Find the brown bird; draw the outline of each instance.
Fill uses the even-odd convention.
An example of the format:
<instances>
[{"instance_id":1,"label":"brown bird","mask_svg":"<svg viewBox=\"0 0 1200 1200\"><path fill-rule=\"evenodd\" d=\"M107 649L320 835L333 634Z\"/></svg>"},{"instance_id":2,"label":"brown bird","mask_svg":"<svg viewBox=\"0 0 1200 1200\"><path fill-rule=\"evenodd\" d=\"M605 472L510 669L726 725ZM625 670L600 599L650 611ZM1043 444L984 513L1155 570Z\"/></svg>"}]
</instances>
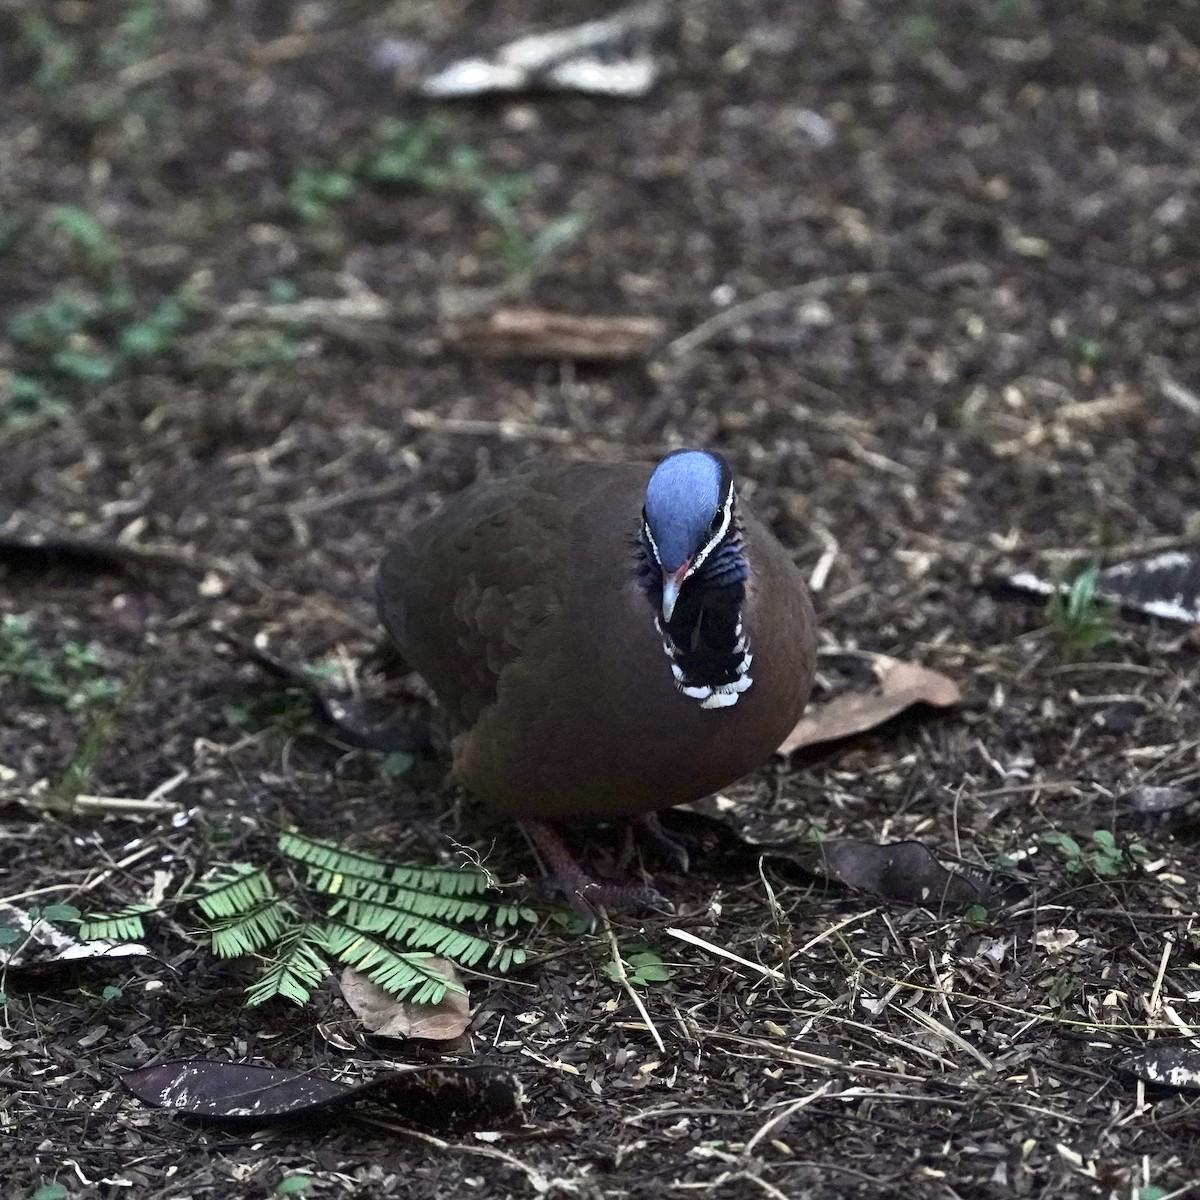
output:
<instances>
[{"instance_id":1,"label":"brown bird","mask_svg":"<svg viewBox=\"0 0 1200 1200\"><path fill-rule=\"evenodd\" d=\"M810 692L815 658L815 617L803 578L777 539L738 501L729 467L718 454L687 449L658 463L539 464L467 488L390 547L377 578L381 619L406 660L429 683L442 709L457 778L470 792L518 821L573 906L654 901L654 891L594 883L576 864L551 824L586 818L637 818L662 841L656 811L707 796L763 764L796 724Z\"/></svg>"}]
</instances>

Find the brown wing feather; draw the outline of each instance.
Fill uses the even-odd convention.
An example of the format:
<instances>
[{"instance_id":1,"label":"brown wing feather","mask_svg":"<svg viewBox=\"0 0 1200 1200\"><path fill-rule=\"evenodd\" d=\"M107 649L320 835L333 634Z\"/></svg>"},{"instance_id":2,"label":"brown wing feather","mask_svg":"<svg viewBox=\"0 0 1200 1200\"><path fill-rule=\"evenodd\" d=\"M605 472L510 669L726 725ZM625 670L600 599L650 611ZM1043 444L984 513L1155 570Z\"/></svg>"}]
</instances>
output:
<instances>
[{"instance_id":1,"label":"brown wing feather","mask_svg":"<svg viewBox=\"0 0 1200 1200\"><path fill-rule=\"evenodd\" d=\"M562 574L549 568L565 549L571 516L554 486L564 466L527 470L452 498L438 513L402 537L388 550L377 579L378 604L385 626L409 662L430 684L456 730L469 727L496 697L500 676L520 655L533 629L555 617L562 610Z\"/></svg>"}]
</instances>

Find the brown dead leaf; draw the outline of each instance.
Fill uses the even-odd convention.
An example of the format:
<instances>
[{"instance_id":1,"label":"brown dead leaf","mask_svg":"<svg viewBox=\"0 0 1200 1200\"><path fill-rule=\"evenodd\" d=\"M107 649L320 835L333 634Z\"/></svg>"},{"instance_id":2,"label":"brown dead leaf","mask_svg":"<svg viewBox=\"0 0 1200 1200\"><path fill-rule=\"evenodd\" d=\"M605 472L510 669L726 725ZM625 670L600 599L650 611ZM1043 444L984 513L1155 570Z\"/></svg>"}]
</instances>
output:
<instances>
[{"instance_id":1,"label":"brown dead leaf","mask_svg":"<svg viewBox=\"0 0 1200 1200\"><path fill-rule=\"evenodd\" d=\"M486 357L508 357L570 359L585 361L621 361L646 355L663 335L663 323L655 318L618 316L582 316L542 309L503 308L485 315L447 322L444 331L449 339L468 351Z\"/></svg>"},{"instance_id":2,"label":"brown dead leaf","mask_svg":"<svg viewBox=\"0 0 1200 1200\"><path fill-rule=\"evenodd\" d=\"M879 681L879 687L867 692L846 693L807 712L775 753L787 755L801 748L844 738L873 729L916 703L923 703L938 707L948 707L958 702L962 696L956 684L946 676L927 668L883 655L872 655L872 666Z\"/></svg>"},{"instance_id":3,"label":"brown dead leaf","mask_svg":"<svg viewBox=\"0 0 1200 1200\"><path fill-rule=\"evenodd\" d=\"M368 1032L380 1037L413 1038L441 1041L453 1040L464 1033L470 1022L469 999L453 964L444 958L429 956L425 966L446 978L450 985L439 1004L418 1004L397 999L354 968L348 966L342 973L340 983L343 996Z\"/></svg>"},{"instance_id":4,"label":"brown dead leaf","mask_svg":"<svg viewBox=\"0 0 1200 1200\"><path fill-rule=\"evenodd\" d=\"M920 842L912 840L886 844L872 843L859 839L841 838L819 843L817 847L828 876L844 886L908 904L923 906L935 911L983 902L987 894L984 880L964 871L950 871L943 866L932 849Z\"/></svg>"}]
</instances>

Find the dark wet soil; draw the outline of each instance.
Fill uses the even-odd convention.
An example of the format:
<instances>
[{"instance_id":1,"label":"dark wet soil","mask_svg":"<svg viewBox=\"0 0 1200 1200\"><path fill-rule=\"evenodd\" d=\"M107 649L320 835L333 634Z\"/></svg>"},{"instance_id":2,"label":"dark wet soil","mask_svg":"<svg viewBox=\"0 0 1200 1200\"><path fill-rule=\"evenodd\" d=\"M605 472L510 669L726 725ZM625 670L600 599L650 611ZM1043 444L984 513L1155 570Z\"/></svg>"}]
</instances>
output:
<instances>
[{"instance_id":1,"label":"dark wet soil","mask_svg":"<svg viewBox=\"0 0 1200 1200\"><path fill-rule=\"evenodd\" d=\"M378 685L371 575L388 538L472 479L548 453L620 459L691 443L726 453L750 502L818 579L826 695L848 650L924 662L959 681L965 703L763 771L729 790L722 818L754 836L919 838L947 857L1006 872L1024 899L956 916L700 861L686 878L655 868L679 908L675 918L613 918L621 945L649 944L675 971L643 996L664 1051L605 967L610 942L541 924L516 975L471 980L476 1025L452 1060L510 1067L526 1089L528 1126L492 1142L454 1135L442 1146L347 1117L299 1130L213 1131L142 1108L118 1086L123 1069L194 1054L340 1072L439 1056L436 1048L365 1042L332 982L304 1009L242 1006L249 965L213 962L182 916L149 924L149 958L112 969L6 975L0 1037L0 1191L18 1197L56 1181L72 1196L219 1197L268 1194L289 1173L311 1173L308 1195L645 1197L665 1195L1162 1196L1193 1181L1196 1116L1185 1094L1144 1094L1119 1070L1115 1051L1190 1021L1197 991L1194 914L1200 865L1193 808L1141 817L1125 797L1140 784L1197 788L1196 638L1186 625L1104 616L1116 640L1081 650L1049 622L1042 604L993 584L1010 567L1066 579L1087 564L1194 542L1200 465L1199 15L1189 4L703 0L683 5L659 43L663 80L637 102L538 94L449 105L399 95L377 58L427 48L440 60L597 14L588 3L348 4L180 0L30 4L0 2L0 391L0 531L120 544L123 571L0 556L0 611L27 616L40 654L61 666L66 642L88 644L124 699L49 696L0 653L0 900L106 907L177 892L213 864L260 854L283 823L399 858L478 853L501 880L537 875L517 830L458 797L435 762L389 782L376 754L344 747L215 634L214 624L294 662L328 664L340 684ZM443 337L442 314L499 302L662 319L668 334L647 358L616 365L481 359ZM140 799L182 773L169 797L190 817L50 809L73 765L93 796ZM422 179L389 180L387 159L426 130ZM782 983L672 937L671 927L786 973ZM576 212L581 226L544 254L536 236ZM619 837L599 833L591 861L609 870ZM1115 838L1117 863L1097 858L1096 830ZM495 196L511 197L512 227L494 218Z\"/></svg>"}]
</instances>

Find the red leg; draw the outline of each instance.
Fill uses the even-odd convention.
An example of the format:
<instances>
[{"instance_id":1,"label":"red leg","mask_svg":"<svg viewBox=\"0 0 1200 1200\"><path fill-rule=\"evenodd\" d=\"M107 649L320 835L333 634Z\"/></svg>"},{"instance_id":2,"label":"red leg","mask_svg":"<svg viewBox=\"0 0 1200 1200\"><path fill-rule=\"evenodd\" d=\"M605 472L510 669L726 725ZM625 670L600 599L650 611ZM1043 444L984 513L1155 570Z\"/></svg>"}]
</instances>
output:
<instances>
[{"instance_id":1,"label":"red leg","mask_svg":"<svg viewBox=\"0 0 1200 1200\"><path fill-rule=\"evenodd\" d=\"M627 910L674 911L672 906L652 887L635 884L601 884L591 878L578 863L558 832L550 824L540 821L523 821L520 826L539 860L544 871L580 918L594 926L597 908L601 906Z\"/></svg>"}]
</instances>

